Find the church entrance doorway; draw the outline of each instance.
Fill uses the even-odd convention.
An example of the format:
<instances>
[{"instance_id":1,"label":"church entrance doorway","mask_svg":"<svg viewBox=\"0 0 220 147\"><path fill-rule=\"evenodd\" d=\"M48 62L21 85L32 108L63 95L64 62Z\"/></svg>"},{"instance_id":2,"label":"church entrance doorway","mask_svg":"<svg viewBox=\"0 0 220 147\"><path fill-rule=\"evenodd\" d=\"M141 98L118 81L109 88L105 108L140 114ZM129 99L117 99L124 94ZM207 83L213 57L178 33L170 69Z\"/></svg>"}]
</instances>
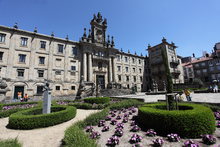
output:
<instances>
[{"instance_id":1,"label":"church entrance doorway","mask_svg":"<svg viewBox=\"0 0 220 147\"><path fill-rule=\"evenodd\" d=\"M24 86L15 86L14 91L14 99L18 99L18 93L20 93L22 98L23 98L24 94Z\"/></svg>"},{"instance_id":2,"label":"church entrance doorway","mask_svg":"<svg viewBox=\"0 0 220 147\"><path fill-rule=\"evenodd\" d=\"M105 79L104 75L97 75L96 77L97 81L96 79L96 84L99 84L101 88L101 89L105 89Z\"/></svg>"}]
</instances>

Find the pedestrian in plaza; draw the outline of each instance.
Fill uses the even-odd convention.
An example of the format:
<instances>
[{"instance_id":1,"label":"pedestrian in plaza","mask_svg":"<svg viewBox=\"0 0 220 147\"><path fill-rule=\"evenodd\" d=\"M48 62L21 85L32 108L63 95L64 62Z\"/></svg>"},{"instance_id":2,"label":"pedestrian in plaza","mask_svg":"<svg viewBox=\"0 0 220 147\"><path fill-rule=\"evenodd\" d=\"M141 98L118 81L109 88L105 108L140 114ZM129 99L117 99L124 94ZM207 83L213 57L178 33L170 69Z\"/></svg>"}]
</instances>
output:
<instances>
[{"instance_id":1,"label":"pedestrian in plaza","mask_svg":"<svg viewBox=\"0 0 220 147\"><path fill-rule=\"evenodd\" d=\"M191 100L190 91L186 89L185 89L184 88L184 93L186 97L187 101L193 101Z\"/></svg>"},{"instance_id":2,"label":"pedestrian in plaza","mask_svg":"<svg viewBox=\"0 0 220 147\"><path fill-rule=\"evenodd\" d=\"M216 93L218 92L218 85L216 83L213 87L213 92Z\"/></svg>"},{"instance_id":3,"label":"pedestrian in plaza","mask_svg":"<svg viewBox=\"0 0 220 147\"><path fill-rule=\"evenodd\" d=\"M213 92L213 88L211 84L208 88L209 93L210 92Z\"/></svg>"},{"instance_id":4,"label":"pedestrian in plaza","mask_svg":"<svg viewBox=\"0 0 220 147\"><path fill-rule=\"evenodd\" d=\"M28 94L25 94L24 97L24 101L27 102L28 100Z\"/></svg>"},{"instance_id":5,"label":"pedestrian in plaza","mask_svg":"<svg viewBox=\"0 0 220 147\"><path fill-rule=\"evenodd\" d=\"M18 95L18 99L22 102L23 102L22 94L23 93L19 91L17 94Z\"/></svg>"}]
</instances>

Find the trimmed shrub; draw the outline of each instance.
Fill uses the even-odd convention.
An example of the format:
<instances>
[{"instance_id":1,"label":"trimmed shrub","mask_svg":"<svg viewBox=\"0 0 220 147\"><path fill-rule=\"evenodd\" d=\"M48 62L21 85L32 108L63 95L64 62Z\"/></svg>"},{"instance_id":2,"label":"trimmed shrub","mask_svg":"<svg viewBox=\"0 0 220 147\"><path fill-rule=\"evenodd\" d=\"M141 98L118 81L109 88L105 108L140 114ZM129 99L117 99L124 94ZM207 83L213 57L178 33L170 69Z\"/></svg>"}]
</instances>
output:
<instances>
[{"instance_id":1,"label":"trimmed shrub","mask_svg":"<svg viewBox=\"0 0 220 147\"><path fill-rule=\"evenodd\" d=\"M115 109L128 108L132 106L136 107L144 104L144 102L141 102L137 100L133 99L128 99L130 100L125 100L117 103L111 104L110 107L111 110Z\"/></svg>"},{"instance_id":2,"label":"trimmed shrub","mask_svg":"<svg viewBox=\"0 0 220 147\"><path fill-rule=\"evenodd\" d=\"M86 98L85 97L84 102L92 104L96 103L97 104L102 104L109 103L110 102L110 98L108 97L96 97L92 98Z\"/></svg>"},{"instance_id":3,"label":"trimmed shrub","mask_svg":"<svg viewBox=\"0 0 220 147\"><path fill-rule=\"evenodd\" d=\"M0 146L3 147L22 147L22 145L18 142L17 138L15 139L10 139L4 140L0 140Z\"/></svg>"},{"instance_id":4,"label":"trimmed shrub","mask_svg":"<svg viewBox=\"0 0 220 147\"><path fill-rule=\"evenodd\" d=\"M195 104L183 103L179 105L180 110L169 111L165 110L165 103L156 103L154 104L148 104L141 107L139 107L138 115L138 119L140 124L143 128L149 129L150 128L154 129L157 133L162 135L166 135L170 133L176 133L182 137L192 138L196 138L203 134L210 134L214 133L215 129L215 119L211 109L202 105Z\"/></svg>"},{"instance_id":5,"label":"trimmed shrub","mask_svg":"<svg viewBox=\"0 0 220 147\"><path fill-rule=\"evenodd\" d=\"M69 106L73 106L77 108L78 109L102 109L107 107L108 105L109 107L109 103L103 104L97 104L83 103L70 103Z\"/></svg>"},{"instance_id":6,"label":"trimmed shrub","mask_svg":"<svg viewBox=\"0 0 220 147\"><path fill-rule=\"evenodd\" d=\"M0 104L0 118L2 118L7 117L16 112L23 110L30 109L28 108L17 108L6 110L1 110L4 108L2 107L9 106L23 105L30 104L38 104L37 106L39 106L39 104L40 103L36 102L21 102L17 103L5 104Z\"/></svg>"},{"instance_id":7,"label":"trimmed shrub","mask_svg":"<svg viewBox=\"0 0 220 147\"><path fill-rule=\"evenodd\" d=\"M71 106L55 106L50 108L52 113L48 114L42 114L42 108L35 108L28 110L21 111L10 115L9 119L9 123L7 127L14 129L31 129L45 127L52 126L69 120L75 117L76 113L76 108Z\"/></svg>"}]
</instances>

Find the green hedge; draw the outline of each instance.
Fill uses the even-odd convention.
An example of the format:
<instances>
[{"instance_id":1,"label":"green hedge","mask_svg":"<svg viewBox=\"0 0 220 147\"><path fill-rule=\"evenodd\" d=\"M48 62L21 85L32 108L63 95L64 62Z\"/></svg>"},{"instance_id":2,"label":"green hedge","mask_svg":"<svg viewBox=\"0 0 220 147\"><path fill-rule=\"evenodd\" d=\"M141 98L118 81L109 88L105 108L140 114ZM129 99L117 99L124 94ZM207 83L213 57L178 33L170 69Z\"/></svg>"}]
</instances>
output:
<instances>
[{"instance_id":1,"label":"green hedge","mask_svg":"<svg viewBox=\"0 0 220 147\"><path fill-rule=\"evenodd\" d=\"M150 129L148 128L154 129L158 134L162 135L166 135L170 133L176 133L180 135L181 137L192 138L196 138L203 134L210 134L214 133L215 129L215 119L211 109L202 105L185 103L179 105L179 108L184 110L176 110L170 111L164 110L166 104L162 103L156 103L154 104L148 104L141 107L139 107L138 115L138 119L140 124L143 128Z\"/></svg>"},{"instance_id":2,"label":"green hedge","mask_svg":"<svg viewBox=\"0 0 220 147\"><path fill-rule=\"evenodd\" d=\"M75 117L76 113L76 108L71 106L55 106L50 108L52 113L48 114L42 114L42 108L35 108L18 112L11 115L10 115L9 119L9 123L7 127L14 129L31 129L45 127L52 126L69 120Z\"/></svg>"},{"instance_id":3,"label":"green hedge","mask_svg":"<svg viewBox=\"0 0 220 147\"><path fill-rule=\"evenodd\" d=\"M88 103L71 103L67 105L72 106L73 106L77 108L78 109L103 109L107 107L108 105L109 107L109 103L103 104L95 104L95 105Z\"/></svg>"},{"instance_id":4,"label":"green hedge","mask_svg":"<svg viewBox=\"0 0 220 147\"><path fill-rule=\"evenodd\" d=\"M134 99L130 99L128 100L123 100L123 101L111 104L110 107L111 110L116 109L126 108L134 106L135 107L137 107L144 104L145 103Z\"/></svg>"},{"instance_id":5,"label":"green hedge","mask_svg":"<svg viewBox=\"0 0 220 147\"><path fill-rule=\"evenodd\" d=\"M0 147L22 147L22 145L18 142L17 138L15 139L10 139L4 140L0 140Z\"/></svg>"},{"instance_id":6,"label":"green hedge","mask_svg":"<svg viewBox=\"0 0 220 147\"><path fill-rule=\"evenodd\" d=\"M39 107L40 103L36 102L20 102L18 103L4 104L0 104L0 118L8 117L9 116L14 113L22 110L27 110L23 108L19 108L7 110L2 111L3 106L12 106L17 105L32 104L38 104ZM29 109L28 107L27 109Z\"/></svg>"},{"instance_id":7,"label":"green hedge","mask_svg":"<svg viewBox=\"0 0 220 147\"><path fill-rule=\"evenodd\" d=\"M95 140L90 139L88 135L84 132L84 128L87 126L93 125L97 125L98 122L103 119L107 116L109 112L109 108L105 108L105 109L99 112L92 114L85 119L84 121L80 121L70 127L65 131L65 135L63 141L62 139L62 143L64 146L73 147L96 147L98 146L95 141Z\"/></svg>"},{"instance_id":8,"label":"green hedge","mask_svg":"<svg viewBox=\"0 0 220 147\"><path fill-rule=\"evenodd\" d=\"M102 104L109 103L110 102L110 98L108 97L96 97L92 98L86 98L85 97L84 102L92 104L96 103L97 104Z\"/></svg>"}]
</instances>

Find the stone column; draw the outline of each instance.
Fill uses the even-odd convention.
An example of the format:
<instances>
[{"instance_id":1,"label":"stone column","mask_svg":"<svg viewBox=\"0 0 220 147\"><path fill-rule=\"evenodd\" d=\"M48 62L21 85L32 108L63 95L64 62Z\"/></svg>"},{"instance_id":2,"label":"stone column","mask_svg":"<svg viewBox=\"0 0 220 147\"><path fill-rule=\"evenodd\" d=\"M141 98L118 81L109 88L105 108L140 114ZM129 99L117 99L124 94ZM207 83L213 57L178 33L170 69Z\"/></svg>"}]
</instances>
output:
<instances>
[{"instance_id":1,"label":"stone column","mask_svg":"<svg viewBox=\"0 0 220 147\"><path fill-rule=\"evenodd\" d=\"M112 58L110 56L109 61L109 73L108 77L109 83L112 82Z\"/></svg>"},{"instance_id":2,"label":"stone column","mask_svg":"<svg viewBox=\"0 0 220 147\"><path fill-rule=\"evenodd\" d=\"M116 58L112 57L112 81L115 82L116 82L116 68L115 70L116 66L115 63L115 59Z\"/></svg>"},{"instance_id":3,"label":"stone column","mask_svg":"<svg viewBox=\"0 0 220 147\"><path fill-rule=\"evenodd\" d=\"M83 73L84 81L87 81L87 55L85 52L83 55Z\"/></svg>"},{"instance_id":4,"label":"stone column","mask_svg":"<svg viewBox=\"0 0 220 147\"><path fill-rule=\"evenodd\" d=\"M88 81L92 81L93 72L92 67L92 55L90 54L88 54Z\"/></svg>"}]
</instances>

